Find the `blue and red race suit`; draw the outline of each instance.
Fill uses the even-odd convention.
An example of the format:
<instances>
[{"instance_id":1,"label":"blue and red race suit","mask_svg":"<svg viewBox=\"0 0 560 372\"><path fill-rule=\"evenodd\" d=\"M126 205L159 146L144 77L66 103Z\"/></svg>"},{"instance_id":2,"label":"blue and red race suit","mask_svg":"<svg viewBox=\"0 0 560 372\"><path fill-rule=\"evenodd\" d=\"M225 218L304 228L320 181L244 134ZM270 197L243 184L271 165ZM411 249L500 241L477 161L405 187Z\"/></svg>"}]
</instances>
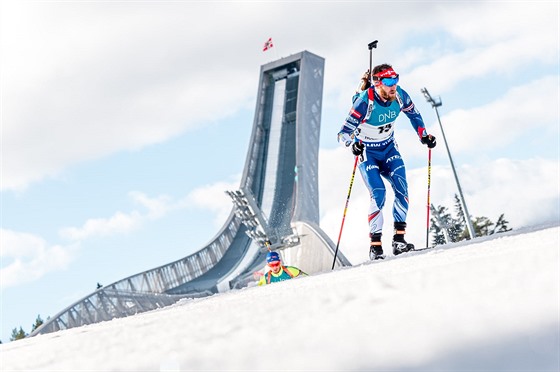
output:
<instances>
[{"instance_id":1,"label":"blue and red race suit","mask_svg":"<svg viewBox=\"0 0 560 372\"><path fill-rule=\"evenodd\" d=\"M385 203L386 189L381 177L385 178L391 185L395 194L395 199L393 207L393 217L395 222L406 222L408 207L408 189L405 166L394 137L394 128L396 120L401 111L408 117L419 138L426 135L425 125L420 114L416 109L409 95L397 85L397 100L384 102L372 86L353 97L353 105L338 135L338 141L346 146L350 146L354 141L361 141L365 147L359 163L359 168L365 183L369 191L371 201L368 213L368 220L371 234L382 232L383 222L382 209Z\"/></svg>"}]
</instances>

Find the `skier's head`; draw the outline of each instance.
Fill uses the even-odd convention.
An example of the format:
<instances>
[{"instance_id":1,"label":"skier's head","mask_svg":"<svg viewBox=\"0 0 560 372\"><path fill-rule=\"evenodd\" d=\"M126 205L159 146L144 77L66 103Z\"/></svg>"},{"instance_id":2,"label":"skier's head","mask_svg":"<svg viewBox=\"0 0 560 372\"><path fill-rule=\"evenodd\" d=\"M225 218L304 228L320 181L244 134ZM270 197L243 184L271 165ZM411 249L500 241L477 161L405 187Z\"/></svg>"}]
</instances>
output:
<instances>
[{"instance_id":1,"label":"skier's head","mask_svg":"<svg viewBox=\"0 0 560 372\"><path fill-rule=\"evenodd\" d=\"M384 99L388 101L394 101L396 98L396 90L397 84L399 80L399 75L395 72L390 64L380 64L382 65L375 66L372 71L372 76L374 85L376 88L379 95Z\"/></svg>"},{"instance_id":2,"label":"skier's head","mask_svg":"<svg viewBox=\"0 0 560 372\"><path fill-rule=\"evenodd\" d=\"M271 252L268 252L266 257L267 263L275 262L279 262L281 261L280 257L278 253L273 251L269 251Z\"/></svg>"},{"instance_id":3,"label":"skier's head","mask_svg":"<svg viewBox=\"0 0 560 372\"><path fill-rule=\"evenodd\" d=\"M268 265L274 273L276 273L280 271L281 264L281 260L280 255L276 252L271 251L267 253L266 260Z\"/></svg>"}]
</instances>

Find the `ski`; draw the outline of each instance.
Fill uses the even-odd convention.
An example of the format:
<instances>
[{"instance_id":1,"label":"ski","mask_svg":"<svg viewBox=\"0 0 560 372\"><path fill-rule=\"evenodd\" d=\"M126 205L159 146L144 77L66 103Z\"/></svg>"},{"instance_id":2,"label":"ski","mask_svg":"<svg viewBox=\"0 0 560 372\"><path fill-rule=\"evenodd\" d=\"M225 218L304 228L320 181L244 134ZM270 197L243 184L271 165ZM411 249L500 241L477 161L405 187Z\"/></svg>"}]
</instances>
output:
<instances>
[{"instance_id":1,"label":"ski","mask_svg":"<svg viewBox=\"0 0 560 372\"><path fill-rule=\"evenodd\" d=\"M415 248L409 251L410 252L418 251L422 251L432 249L435 247L424 247L422 248Z\"/></svg>"},{"instance_id":2,"label":"ski","mask_svg":"<svg viewBox=\"0 0 560 372\"><path fill-rule=\"evenodd\" d=\"M370 250L369 258L370 258L369 262L379 261L383 260L388 257L384 254L377 256L376 256L374 251ZM420 248L413 248L409 250L393 256L394 257L400 256L402 254L414 252L418 252L428 250L435 248L436 247L424 247Z\"/></svg>"}]
</instances>

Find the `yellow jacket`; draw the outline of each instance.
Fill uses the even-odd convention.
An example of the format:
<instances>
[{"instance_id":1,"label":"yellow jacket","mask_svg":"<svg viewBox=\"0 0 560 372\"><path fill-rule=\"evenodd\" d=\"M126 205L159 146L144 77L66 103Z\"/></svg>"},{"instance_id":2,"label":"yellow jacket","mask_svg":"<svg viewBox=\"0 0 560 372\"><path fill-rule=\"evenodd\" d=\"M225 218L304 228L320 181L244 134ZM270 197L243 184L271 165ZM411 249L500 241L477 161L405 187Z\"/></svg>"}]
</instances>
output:
<instances>
[{"instance_id":1,"label":"yellow jacket","mask_svg":"<svg viewBox=\"0 0 560 372\"><path fill-rule=\"evenodd\" d=\"M258 283L259 286L291 279L300 276L307 276L307 274L299 269L295 267L291 266L281 266L281 270L276 274L271 271L269 271L261 277Z\"/></svg>"}]
</instances>

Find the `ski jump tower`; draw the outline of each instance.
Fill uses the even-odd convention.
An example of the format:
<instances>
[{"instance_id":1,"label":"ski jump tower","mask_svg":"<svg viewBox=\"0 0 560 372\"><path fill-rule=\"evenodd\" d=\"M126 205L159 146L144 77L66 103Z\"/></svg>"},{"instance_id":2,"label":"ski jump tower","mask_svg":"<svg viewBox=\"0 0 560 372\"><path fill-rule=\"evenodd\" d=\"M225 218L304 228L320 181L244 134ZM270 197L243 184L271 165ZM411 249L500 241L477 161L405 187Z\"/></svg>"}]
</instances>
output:
<instances>
[{"instance_id":1,"label":"ski jump tower","mask_svg":"<svg viewBox=\"0 0 560 372\"><path fill-rule=\"evenodd\" d=\"M304 51L261 66L253 127L241 183L238 190L226 191L233 201L233 209L224 226L207 245L195 253L174 262L134 275L101 288L58 313L33 332L32 336L127 316L173 304L183 298L202 297L255 284L253 272L263 269L268 248L279 251L287 263L298 267L310 274L331 269L335 247L333 242L319 227L318 158L324 66L324 59L307 51ZM348 260L338 251L336 266L350 266Z\"/></svg>"}]
</instances>

